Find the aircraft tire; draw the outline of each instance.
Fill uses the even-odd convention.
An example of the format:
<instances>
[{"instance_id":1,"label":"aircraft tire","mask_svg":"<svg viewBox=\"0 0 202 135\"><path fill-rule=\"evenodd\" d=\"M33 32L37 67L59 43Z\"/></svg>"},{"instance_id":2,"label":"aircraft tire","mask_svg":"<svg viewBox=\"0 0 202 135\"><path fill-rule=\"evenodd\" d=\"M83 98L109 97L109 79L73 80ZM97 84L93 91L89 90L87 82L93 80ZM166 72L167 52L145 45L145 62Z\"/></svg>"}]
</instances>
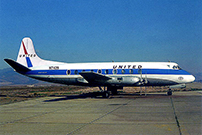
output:
<instances>
[{"instance_id":1,"label":"aircraft tire","mask_svg":"<svg viewBox=\"0 0 202 135\"><path fill-rule=\"evenodd\" d=\"M107 91L111 91L112 96L113 95L117 95L119 93L117 91L118 87L114 87L110 86L108 88L107 86Z\"/></svg>"},{"instance_id":2,"label":"aircraft tire","mask_svg":"<svg viewBox=\"0 0 202 135\"><path fill-rule=\"evenodd\" d=\"M167 93L168 96L171 96L172 95L172 91L170 89Z\"/></svg>"},{"instance_id":3,"label":"aircraft tire","mask_svg":"<svg viewBox=\"0 0 202 135\"><path fill-rule=\"evenodd\" d=\"M110 91L112 92L112 95L117 95L118 93L116 88L115 90Z\"/></svg>"},{"instance_id":4,"label":"aircraft tire","mask_svg":"<svg viewBox=\"0 0 202 135\"><path fill-rule=\"evenodd\" d=\"M109 98L110 95L108 91L107 91L103 92L103 93L102 97L105 98Z\"/></svg>"}]
</instances>

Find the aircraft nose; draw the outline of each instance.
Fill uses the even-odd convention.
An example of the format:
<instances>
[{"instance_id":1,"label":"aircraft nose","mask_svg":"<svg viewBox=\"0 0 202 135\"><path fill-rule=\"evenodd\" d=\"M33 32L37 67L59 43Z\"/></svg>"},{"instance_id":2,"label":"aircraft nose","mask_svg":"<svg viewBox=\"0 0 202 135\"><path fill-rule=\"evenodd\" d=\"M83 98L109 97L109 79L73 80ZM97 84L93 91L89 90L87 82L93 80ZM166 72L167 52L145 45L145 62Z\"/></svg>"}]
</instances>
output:
<instances>
[{"instance_id":1,"label":"aircraft nose","mask_svg":"<svg viewBox=\"0 0 202 135\"><path fill-rule=\"evenodd\" d=\"M195 79L196 78L192 75L190 75L188 80L190 81L188 82L193 82Z\"/></svg>"}]
</instances>

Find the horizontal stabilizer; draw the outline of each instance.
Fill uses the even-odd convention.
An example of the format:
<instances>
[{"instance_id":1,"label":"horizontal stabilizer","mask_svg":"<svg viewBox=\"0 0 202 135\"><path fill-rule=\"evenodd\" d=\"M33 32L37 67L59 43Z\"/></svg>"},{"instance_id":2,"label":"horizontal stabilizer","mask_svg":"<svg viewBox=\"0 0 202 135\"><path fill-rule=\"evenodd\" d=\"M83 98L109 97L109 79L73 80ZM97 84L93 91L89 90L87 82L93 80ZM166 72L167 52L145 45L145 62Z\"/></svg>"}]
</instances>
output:
<instances>
[{"instance_id":1,"label":"horizontal stabilizer","mask_svg":"<svg viewBox=\"0 0 202 135\"><path fill-rule=\"evenodd\" d=\"M111 78L104 75L93 72L82 72L80 73L79 73L82 77L90 83L93 83L106 81L110 79L111 79Z\"/></svg>"},{"instance_id":2,"label":"horizontal stabilizer","mask_svg":"<svg viewBox=\"0 0 202 135\"><path fill-rule=\"evenodd\" d=\"M11 67L15 69L16 72L23 73L30 71L32 71L30 69L26 67L11 59L4 59Z\"/></svg>"}]
</instances>

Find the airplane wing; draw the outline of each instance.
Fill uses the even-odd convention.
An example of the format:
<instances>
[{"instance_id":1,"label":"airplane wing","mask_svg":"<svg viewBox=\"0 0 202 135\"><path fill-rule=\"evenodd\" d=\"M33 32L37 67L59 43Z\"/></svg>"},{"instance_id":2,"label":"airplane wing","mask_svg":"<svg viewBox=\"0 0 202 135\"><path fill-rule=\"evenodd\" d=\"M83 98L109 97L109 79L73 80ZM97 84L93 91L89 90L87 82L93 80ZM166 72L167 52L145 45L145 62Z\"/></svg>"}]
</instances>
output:
<instances>
[{"instance_id":1,"label":"airplane wing","mask_svg":"<svg viewBox=\"0 0 202 135\"><path fill-rule=\"evenodd\" d=\"M113 79L109 77L98 73L92 72L82 72L80 73L79 73L82 77L90 83L95 83L104 82L108 80Z\"/></svg>"}]
</instances>

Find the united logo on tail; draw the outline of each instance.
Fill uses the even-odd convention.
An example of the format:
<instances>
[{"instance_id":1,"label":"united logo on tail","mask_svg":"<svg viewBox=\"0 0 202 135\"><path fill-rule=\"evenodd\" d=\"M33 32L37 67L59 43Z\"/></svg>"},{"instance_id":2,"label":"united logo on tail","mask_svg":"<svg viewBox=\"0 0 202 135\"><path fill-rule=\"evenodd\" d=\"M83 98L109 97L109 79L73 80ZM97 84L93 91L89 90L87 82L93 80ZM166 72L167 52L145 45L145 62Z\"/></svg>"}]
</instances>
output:
<instances>
[{"instance_id":1,"label":"united logo on tail","mask_svg":"<svg viewBox=\"0 0 202 135\"><path fill-rule=\"evenodd\" d=\"M33 66L28 54L23 41L22 42L22 43L24 51L26 58L27 66L29 67L33 67Z\"/></svg>"}]
</instances>

